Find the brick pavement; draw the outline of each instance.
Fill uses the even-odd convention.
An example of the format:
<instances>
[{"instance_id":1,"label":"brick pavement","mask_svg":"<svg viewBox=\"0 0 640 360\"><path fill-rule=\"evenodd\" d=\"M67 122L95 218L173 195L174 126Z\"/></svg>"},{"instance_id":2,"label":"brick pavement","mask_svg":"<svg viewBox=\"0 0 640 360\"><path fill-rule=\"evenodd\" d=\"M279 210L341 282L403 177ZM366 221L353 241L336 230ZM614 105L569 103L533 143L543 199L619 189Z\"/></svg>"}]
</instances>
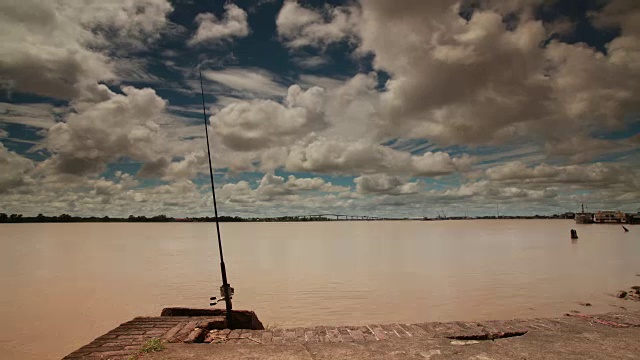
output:
<instances>
[{"instance_id":1,"label":"brick pavement","mask_svg":"<svg viewBox=\"0 0 640 360\"><path fill-rule=\"evenodd\" d=\"M472 322L437 322L410 324L377 324L365 326L317 326L313 327L266 330L234 330L224 329L224 317L199 316L195 317L173 316L151 317L138 317L99 337L89 344L68 355L64 360L89 359L104 359L119 360L128 359L139 352L145 341L155 338L160 338L169 343L251 344L299 344L369 342L417 338L444 338L464 340L491 340L499 338L520 336L530 331L552 333L586 323L596 326L616 328L633 328L640 327L640 312L630 311L621 313L612 313L601 315L578 315L572 314L559 318Z\"/></svg>"}]
</instances>

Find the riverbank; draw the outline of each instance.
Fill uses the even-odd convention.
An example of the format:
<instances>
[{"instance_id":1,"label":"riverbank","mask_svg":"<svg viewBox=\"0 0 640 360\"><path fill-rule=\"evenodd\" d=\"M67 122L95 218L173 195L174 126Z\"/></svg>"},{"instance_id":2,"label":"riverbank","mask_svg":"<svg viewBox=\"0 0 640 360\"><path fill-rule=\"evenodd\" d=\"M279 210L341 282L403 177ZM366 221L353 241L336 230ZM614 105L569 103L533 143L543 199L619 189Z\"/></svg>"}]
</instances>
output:
<instances>
[{"instance_id":1,"label":"riverbank","mask_svg":"<svg viewBox=\"0 0 640 360\"><path fill-rule=\"evenodd\" d=\"M568 313L562 317L554 318L472 322L432 322L428 323L330 327L323 326L287 329L243 330L214 329L206 331L206 339L211 343L192 343L206 340L194 335L196 327L221 321L221 317L178 317L174 316L140 317L123 324L64 358L65 360L84 359L107 359L116 360L133 359L156 360L201 359L275 359L306 360L333 359L582 359L633 359L639 357L640 345L637 341L640 336L640 311L626 311L599 315L585 315ZM148 344L151 339L162 339L162 345L149 349ZM146 343L148 352L141 352Z\"/></svg>"}]
</instances>

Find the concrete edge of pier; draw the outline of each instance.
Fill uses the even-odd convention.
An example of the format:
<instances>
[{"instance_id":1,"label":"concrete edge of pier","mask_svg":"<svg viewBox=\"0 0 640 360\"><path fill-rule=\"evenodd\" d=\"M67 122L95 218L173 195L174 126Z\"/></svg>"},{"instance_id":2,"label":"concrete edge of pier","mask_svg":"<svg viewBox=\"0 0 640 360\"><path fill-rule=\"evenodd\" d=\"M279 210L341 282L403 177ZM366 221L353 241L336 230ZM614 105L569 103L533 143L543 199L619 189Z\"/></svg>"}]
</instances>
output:
<instances>
[{"instance_id":1,"label":"concrete edge of pier","mask_svg":"<svg viewBox=\"0 0 640 360\"><path fill-rule=\"evenodd\" d=\"M65 357L64 360L87 359L109 359L113 360L136 359L169 360L188 359L336 359L340 358L361 359L496 359L640 359L640 311L626 311L599 315L567 314L563 317L472 322L436 322L409 324L377 324L365 326L323 326L259 330L239 329L224 329L224 316L179 316L137 317L119 326ZM151 339L163 339L164 351L143 354L141 350L144 344Z\"/></svg>"}]
</instances>

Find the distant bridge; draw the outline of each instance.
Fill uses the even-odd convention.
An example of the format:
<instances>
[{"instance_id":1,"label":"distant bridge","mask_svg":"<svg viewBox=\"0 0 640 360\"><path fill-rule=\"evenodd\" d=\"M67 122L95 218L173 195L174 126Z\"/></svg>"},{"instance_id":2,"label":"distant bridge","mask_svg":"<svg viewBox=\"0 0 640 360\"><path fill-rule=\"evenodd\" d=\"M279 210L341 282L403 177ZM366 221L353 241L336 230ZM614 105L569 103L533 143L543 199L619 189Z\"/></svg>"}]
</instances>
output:
<instances>
[{"instance_id":1,"label":"distant bridge","mask_svg":"<svg viewBox=\"0 0 640 360\"><path fill-rule=\"evenodd\" d=\"M311 215L307 215L291 216L299 219L312 220L316 220L324 218L324 219L331 220L354 221L380 220L398 220L394 218L376 217L377 216L354 215L332 214L313 214Z\"/></svg>"}]
</instances>

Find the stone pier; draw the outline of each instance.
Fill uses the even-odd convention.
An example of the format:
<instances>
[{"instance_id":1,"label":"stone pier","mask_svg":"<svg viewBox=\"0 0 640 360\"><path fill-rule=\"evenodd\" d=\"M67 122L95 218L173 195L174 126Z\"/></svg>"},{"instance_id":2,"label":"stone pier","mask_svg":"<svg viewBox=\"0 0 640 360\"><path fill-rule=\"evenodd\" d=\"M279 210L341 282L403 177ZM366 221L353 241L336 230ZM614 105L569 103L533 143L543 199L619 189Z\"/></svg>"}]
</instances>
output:
<instances>
[{"instance_id":1,"label":"stone pier","mask_svg":"<svg viewBox=\"0 0 640 360\"><path fill-rule=\"evenodd\" d=\"M322 326L260 330L224 329L224 316L179 316L139 317L123 324L69 355L63 359L110 359L114 360L133 359L292 359L410 359L624 359L640 359L640 311L627 311L600 315L567 314L563 317L498 321L466 322L438 322L407 324L376 324L365 326ZM162 339L165 349L158 352L141 354L143 343L151 339Z\"/></svg>"}]
</instances>

